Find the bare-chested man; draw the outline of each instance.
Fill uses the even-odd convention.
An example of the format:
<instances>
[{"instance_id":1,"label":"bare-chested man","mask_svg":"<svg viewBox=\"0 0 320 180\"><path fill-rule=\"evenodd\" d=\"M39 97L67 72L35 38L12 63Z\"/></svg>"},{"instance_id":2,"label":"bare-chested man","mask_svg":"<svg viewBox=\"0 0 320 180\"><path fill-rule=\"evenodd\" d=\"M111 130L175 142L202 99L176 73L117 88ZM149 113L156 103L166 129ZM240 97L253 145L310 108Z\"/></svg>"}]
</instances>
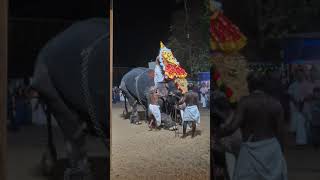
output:
<instances>
[{"instance_id":1,"label":"bare-chested man","mask_svg":"<svg viewBox=\"0 0 320 180\"><path fill-rule=\"evenodd\" d=\"M287 170L286 163L281 150L281 145L283 145L283 135L284 131L282 129L284 125L283 122L283 109L280 102L263 92L266 79L263 75L251 74L248 78L248 86L250 93L250 95L241 99L231 123L224 127L220 128L215 131L217 138L231 135L236 129L240 127L244 141L241 145L236 167L234 173L233 180L255 180L260 179L271 180L287 180Z\"/></svg>"},{"instance_id":2,"label":"bare-chested man","mask_svg":"<svg viewBox=\"0 0 320 180\"><path fill-rule=\"evenodd\" d=\"M192 137L194 137L196 128L197 127L195 126L200 124L200 114L198 108L199 101L198 98L198 94L192 91L194 85L190 84L188 86L188 91L180 101L179 104L184 104L185 102L185 106L182 118L183 130L183 134L182 138L185 138L186 136L186 131L188 123L192 123Z\"/></svg>"},{"instance_id":3,"label":"bare-chested man","mask_svg":"<svg viewBox=\"0 0 320 180\"><path fill-rule=\"evenodd\" d=\"M159 104L158 106L159 96L160 96L156 87L151 87L149 91L150 97L149 111L151 112L154 118L151 118L151 120L149 124L149 128L152 129L154 123L156 127L159 127L161 124L161 114Z\"/></svg>"}]
</instances>

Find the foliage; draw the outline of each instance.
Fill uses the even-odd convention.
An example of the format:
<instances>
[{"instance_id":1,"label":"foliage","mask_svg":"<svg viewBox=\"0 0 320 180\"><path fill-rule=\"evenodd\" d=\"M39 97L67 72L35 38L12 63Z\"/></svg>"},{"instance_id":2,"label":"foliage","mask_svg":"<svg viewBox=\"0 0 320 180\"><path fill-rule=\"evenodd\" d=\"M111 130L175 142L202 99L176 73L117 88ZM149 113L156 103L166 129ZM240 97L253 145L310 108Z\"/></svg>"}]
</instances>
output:
<instances>
[{"instance_id":1,"label":"foliage","mask_svg":"<svg viewBox=\"0 0 320 180\"><path fill-rule=\"evenodd\" d=\"M267 41L269 40L280 39L286 36L291 33L319 31L320 27L316 22L320 15L320 2L317 0L297 0L285 1L282 3L276 0L272 0L268 1L261 1L261 6L262 10L261 15L261 23L259 29L263 32L265 40ZM311 23L305 23L309 21Z\"/></svg>"},{"instance_id":2,"label":"foliage","mask_svg":"<svg viewBox=\"0 0 320 180\"><path fill-rule=\"evenodd\" d=\"M201 4L201 6L191 6L189 17L190 18L188 23L189 27L190 38L187 38L187 33L185 27L186 24L180 22L185 22L185 16L184 12L180 12L180 16L174 20L170 29L171 33L167 46L171 49L177 59L180 63L187 71L190 77L195 77L198 72L205 71L209 71L210 66L209 35L208 31L209 27L209 16L206 8L204 4Z\"/></svg>"}]
</instances>

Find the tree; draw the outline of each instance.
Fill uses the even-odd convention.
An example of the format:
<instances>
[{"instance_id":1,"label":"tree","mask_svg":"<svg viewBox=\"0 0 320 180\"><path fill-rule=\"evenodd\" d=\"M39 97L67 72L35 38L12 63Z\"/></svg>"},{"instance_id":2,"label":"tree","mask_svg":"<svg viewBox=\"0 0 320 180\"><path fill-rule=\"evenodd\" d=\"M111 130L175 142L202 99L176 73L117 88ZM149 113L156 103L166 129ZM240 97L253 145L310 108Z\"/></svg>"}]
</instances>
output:
<instances>
[{"instance_id":1,"label":"tree","mask_svg":"<svg viewBox=\"0 0 320 180\"><path fill-rule=\"evenodd\" d=\"M171 48L174 55L180 63L187 71L190 77L195 77L196 74L201 71L209 71L210 65L210 56L208 43L209 37L208 27L209 20L206 13L207 8L203 5L205 1L187 1L187 9L180 10L174 13L171 20L172 24L170 30L171 34L169 38L168 47Z\"/></svg>"}]
</instances>

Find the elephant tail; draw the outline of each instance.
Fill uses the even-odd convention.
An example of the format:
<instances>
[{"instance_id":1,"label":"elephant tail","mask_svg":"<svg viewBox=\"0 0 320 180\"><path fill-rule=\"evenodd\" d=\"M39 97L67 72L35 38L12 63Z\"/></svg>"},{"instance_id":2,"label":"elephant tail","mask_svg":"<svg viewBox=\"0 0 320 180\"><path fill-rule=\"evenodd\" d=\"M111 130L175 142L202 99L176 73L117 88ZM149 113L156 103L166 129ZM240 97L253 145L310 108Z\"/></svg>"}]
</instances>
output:
<instances>
[{"instance_id":1,"label":"elephant tail","mask_svg":"<svg viewBox=\"0 0 320 180\"><path fill-rule=\"evenodd\" d=\"M43 99L39 95L39 104L42 108L45 114L46 118L45 118L47 122L47 129L48 137L47 141L50 154L54 161L57 161L57 154L56 149L53 138L52 121L52 111L51 113L50 109Z\"/></svg>"}]
</instances>

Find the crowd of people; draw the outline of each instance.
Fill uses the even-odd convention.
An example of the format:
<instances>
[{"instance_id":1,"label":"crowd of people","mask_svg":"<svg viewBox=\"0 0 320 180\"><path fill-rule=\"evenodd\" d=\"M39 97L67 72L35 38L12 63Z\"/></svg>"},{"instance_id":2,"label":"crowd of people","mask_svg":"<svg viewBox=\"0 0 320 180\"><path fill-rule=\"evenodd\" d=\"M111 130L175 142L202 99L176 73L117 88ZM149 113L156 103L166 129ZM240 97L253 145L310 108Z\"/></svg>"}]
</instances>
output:
<instances>
[{"instance_id":1,"label":"crowd of people","mask_svg":"<svg viewBox=\"0 0 320 180\"><path fill-rule=\"evenodd\" d=\"M215 174L218 178L238 180L270 179L269 176L281 180L287 180L287 168L284 154L287 150L290 137L290 133L294 136L296 147L311 147L307 145L312 145L316 150L320 144L320 81L315 78L305 66L299 64L292 73L294 79L289 83L283 83L278 72L253 72L249 74L247 81L248 83L249 95L241 98L236 107L232 107L223 93L218 89L213 88L212 94L213 120L215 128L212 130L214 135L214 141L212 145L215 164Z\"/></svg>"},{"instance_id":2,"label":"crowd of people","mask_svg":"<svg viewBox=\"0 0 320 180\"><path fill-rule=\"evenodd\" d=\"M214 136L212 145L214 160L214 172L218 179L248 180L265 179L270 179L287 180L287 168L283 153L284 147L284 135L285 131L284 120L284 109L275 90L274 86L277 82L269 83L274 79L266 73L253 72L249 74L247 81L248 83L249 95L241 98L234 109L230 104L225 95L218 89L214 89L212 102L215 127L212 131Z\"/></svg>"},{"instance_id":3,"label":"crowd of people","mask_svg":"<svg viewBox=\"0 0 320 180\"><path fill-rule=\"evenodd\" d=\"M295 135L295 141L296 145L301 146L311 144L318 149L320 142L320 105L320 99L319 95L320 89L320 85L319 80L314 79L303 66L299 66L296 70L294 74L294 80L288 88L288 92L290 99L290 132Z\"/></svg>"},{"instance_id":4,"label":"crowd of people","mask_svg":"<svg viewBox=\"0 0 320 180\"><path fill-rule=\"evenodd\" d=\"M28 88L19 87L15 88L12 92L8 91L7 104L8 102L7 109L8 114L8 118L10 121L9 130L18 131L20 126L25 125L31 124L32 120L32 108L30 100L29 102L29 97L30 95L27 89Z\"/></svg>"},{"instance_id":5,"label":"crowd of people","mask_svg":"<svg viewBox=\"0 0 320 180\"><path fill-rule=\"evenodd\" d=\"M8 129L14 132L19 131L22 126L34 124L42 125L46 123L45 117L46 118L44 110L39 101L37 92L31 89L29 85L22 84L8 88L7 99L7 115L9 122Z\"/></svg>"},{"instance_id":6,"label":"crowd of people","mask_svg":"<svg viewBox=\"0 0 320 180\"><path fill-rule=\"evenodd\" d=\"M199 85L193 85L193 91L197 93L198 95L199 102L201 103L202 108L209 108L210 106L210 87L208 83L199 83ZM115 85L112 89L112 101L114 104L119 102L123 102L125 97L124 96L120 88L116 86Z\"/></svg>"}]
</instances>

